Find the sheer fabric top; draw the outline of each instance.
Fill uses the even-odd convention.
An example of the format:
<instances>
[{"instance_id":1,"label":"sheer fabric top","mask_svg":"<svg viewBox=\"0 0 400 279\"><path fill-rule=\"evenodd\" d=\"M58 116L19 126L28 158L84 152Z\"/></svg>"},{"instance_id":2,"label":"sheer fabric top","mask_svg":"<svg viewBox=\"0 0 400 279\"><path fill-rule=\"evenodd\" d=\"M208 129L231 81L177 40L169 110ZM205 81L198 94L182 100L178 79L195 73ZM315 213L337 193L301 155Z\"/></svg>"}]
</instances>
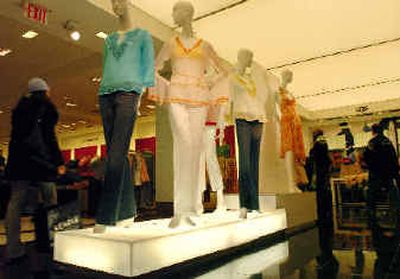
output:
<instances>
[{"instance_id":1,"label":"sheer fabric top","mask_svg":"<svg viewBox=\"0 0 400 279\"><path fill-rule=\"evenodd\" d=\"M275 106L277 103L277 98L276 94L277 90L278 82L274 76L266 71L259 65L253 61L252 67L244 74L239 74L237 71L231 76L232 86L233 115L235 119L243 119L249 121L255 121L266 122L270 121L274 118L276 118L276 110Z\"/></svg>"},{"instance_id":2,"label":"sheer fabric top","mask_svg":"<svg viewBox=\"0 0 400 279\"><path fill-rule=\"evenodd\" d=\"M121 42L119 42L119 34L115 32L111 34L106 38L104 46L103 63L103 73L99 93L101 95L109 94L120 91L125 92L134 92L141 94L145 88L154 86L155 79L154 70L154 55L153 42L150 34L145 30L137 28L125 33L125 36Z\"/></svg>"},{"instance_id":3,"label":"sheer fabric top","mask_svg":"<svg viewBox=\"0 0 400 279\"><path fill-rule=\"evenodd\" d=\"M170 82L156 73L156 87L150 90L149 99L162 103L179 103L197 106L206 106L218 103L228 102L229 90L222 90L218 84L224 79L225 73L223 66L211 45L202 39L198 39L191 48L186 48L178 36L171 39L169 42L165 43L156 60L155 66L157 72L163 68L165 63L170 59L172 67L172 74ZM207 79L206 75L211 66L217 73L212 83Z\"/></svg>"}]
</instances>

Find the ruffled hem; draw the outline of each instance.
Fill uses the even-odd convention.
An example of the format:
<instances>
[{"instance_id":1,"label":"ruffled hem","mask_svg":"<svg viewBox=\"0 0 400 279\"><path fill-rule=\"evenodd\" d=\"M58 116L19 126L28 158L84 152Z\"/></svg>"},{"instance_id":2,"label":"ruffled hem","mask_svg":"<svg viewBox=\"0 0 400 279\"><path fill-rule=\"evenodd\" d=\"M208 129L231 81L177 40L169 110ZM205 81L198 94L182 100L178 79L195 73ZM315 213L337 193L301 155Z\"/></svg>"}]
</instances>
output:
<instances>
[{"instance_id":1,"label":"ruffled hem","mask_svg":"<svg viewBox=\"0 0 400 279\"><path fill-rule=\"evenodd\" d=\"M228 102L229 98L219 98L215 100L209 101L196 100L187 98L171 97L162 97L156 94L149 93L148 98L149 99L158 103L177 103L190 105L197 106L208 106L218 104L222 104Z\"/></svg>"},{"instance_id":2,"label":"ruffled hem","mask_svg":"<svg viewBox=\"0 0 400 279\"><path fill-rule=\"evenodd\" d=\"M110 94L121 91L122 92L137 92L135 93L140 94L142 93L144 88L143 86L133 85L128 85L124 86L116 87L110 86L106 86L100 87L99 94L99 95L103 95Z\"/></svg>"},{"instance_id":3,"label":"ruffled hem","mask_svg":"<svg viewBox=\"0 0 400 279\"><path fill-rule=\"evenodd\" d=\"M245 113L241 113L235 112L234 115L235 119L243 119L247 121L258 121L264 123L270 122L266 116L262 115L249 116L249 115Z\"/></svg>"}]
</instances>

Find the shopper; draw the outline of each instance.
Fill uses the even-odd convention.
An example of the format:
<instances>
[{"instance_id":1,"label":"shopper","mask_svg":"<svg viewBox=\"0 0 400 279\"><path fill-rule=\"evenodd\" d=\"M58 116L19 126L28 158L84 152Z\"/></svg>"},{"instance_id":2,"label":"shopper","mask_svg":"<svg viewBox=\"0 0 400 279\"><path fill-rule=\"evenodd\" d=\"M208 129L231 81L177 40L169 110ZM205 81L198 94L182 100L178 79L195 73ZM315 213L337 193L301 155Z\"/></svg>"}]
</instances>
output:
<instances>
[{"instance_id":1,"label":"shopper","mask_svg":"<svg viewBox=\"0 0 400 279\"><path fill-rule=\"evenodd\" d=\"M6 177L10 180L11 188L11 198L7 210L5 223L7 237L6 256L11 263L15 260L24 256L25 252L20 240L20 216L24 206L29 201L38 202L38 197L40 192L44 206L54 205L56 201L55 181L57 174L61 174L65 173L65 169L63 165L63 158L56 139L55 132L55 127L58 121L58 113L54 104L50 101L49 94L49 87L43 79L37 78L32 78L28 84L29 93L21 98L12 113L12 129L9 150L8 162L6 168Z\"/></svg>"},{"instance_id":2,"label":"shopper","mask_svg":"<svg viewBox=\"0 0 400 279\"><path fill-rule=\"evenodd\" d=\"M380 195L378 194L386 189L390 195L392 208L394 210L393 206L398 204L397 188L393 187L399 182L399 165L397 155L394 147L391 141L384 135L382 126L378 124L374 124L372 127L372 133L373 137L369 142L364 154L364 160L369 172L369 178L367 198L367 204L370 215L370 222L375 222L375 212L377 199Z\"/></svg>"},{"instance_id":3,"label":"shopper","mask_svg":"<svg viewBox=\"0 0 400 279\"><path fill-rule=\"evenodd\" d=\"M316 189L317 195L317 204L318 216L319 224L325 226L332 226L332 196L330 184L330 180L331 160L329 154L329 150L327 142L325 138L322 130L316 130L313 134L313 146L310 152L309 158L312 171L311 181Z\"/></svg>"}]
</instances>

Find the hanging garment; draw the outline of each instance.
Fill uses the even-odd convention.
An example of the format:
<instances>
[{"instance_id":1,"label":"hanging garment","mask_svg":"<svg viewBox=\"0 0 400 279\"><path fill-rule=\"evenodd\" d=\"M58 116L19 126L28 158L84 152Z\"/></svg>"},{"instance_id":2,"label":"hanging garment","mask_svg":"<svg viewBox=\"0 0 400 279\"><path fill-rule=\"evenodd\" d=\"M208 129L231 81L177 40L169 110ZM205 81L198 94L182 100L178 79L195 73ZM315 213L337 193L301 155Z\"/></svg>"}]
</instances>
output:
<instances>
[{"instance_id":1,"label":"hanging garment","mask_svg":"<svg viewBox=\"0 0 400 279\"><path fill-rule=\"evenodd\" d=\"M289 93L284 89L280 88L281 104L281 153L280 151L281 159L285 157L286 152L291 151L293 152L295 161L304 165L306 158L303 135L302 129L301 120L296 111L296 102L294 98L292 100L289 96Z\"/></svg>"},{"instance_id":2,"label":"hanging garment","mask_svg":"<svg viewBox=\"0 0 400 279\"><path fill-rule=\"evenodd\" d=\"M215 85L224 80L223 68L218 57L210 44L202 39L198 39L190 49L186 48L178 36L165 43L156 60L156 70L161 70L167 60L171 60L172 64L172 74L171 81L168 81L157 74L157 84L155 89L150 91L149 98L154 101L165 103L177 103L198 106L207 106L213 103L223 103L228 101L229 94L228 90L223 91L217 90L218 93L212 94L209 84L206 79L207 68L212 67L217 70L218 76L216 79Z\"/></svg>"},{"instance_id":3,"label":"hanging garment","mask_svg":"<svg viewBox=\"0 0 400 279\"><path fill-rule=\"evenodd\" d=\"M122 92L134 92L141 94L145 88L154 86L155 77L154 70L154 50L151 35L145 30L137 28L125 33L123 40L119 42L120 33L115 32L109 35L105 41L104 47L103 68L103 74L100 86L99 94L104 95L119 91Z\"/></svg>"}]
</instances>

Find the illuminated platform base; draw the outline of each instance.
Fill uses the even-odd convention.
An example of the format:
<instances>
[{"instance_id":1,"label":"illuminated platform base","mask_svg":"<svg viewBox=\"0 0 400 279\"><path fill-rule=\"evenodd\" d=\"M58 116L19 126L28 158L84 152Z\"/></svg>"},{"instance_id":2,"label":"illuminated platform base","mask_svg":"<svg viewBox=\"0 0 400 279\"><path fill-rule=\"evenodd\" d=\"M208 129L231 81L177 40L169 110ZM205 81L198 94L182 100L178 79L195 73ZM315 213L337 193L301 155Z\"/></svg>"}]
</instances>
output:
<instances>
[{"instance_id":1,"label":"illuminated platform base","mask_svg":"<svg viewBox=\"0 0 400 279\"><path fill-rule=\"evenodd\" d=\"M287 223L288 229L295 229L313 223L317 220L317 209L316 196L315 192L306 192L302 193L273 194L260 194L259 197L260 209L263 211L269 211L279 209L285 209L287 213ZM225 201L228 209L235 210L239 210L239 198L238 194L225 194Z\"/></svg>"},{"instance_id":2,"label":"illuminated platform base","mask_svg":"<svg viewBox=\"0 0 400 279\"><path fill-rule=\"evenodd\" d=\"M175 229L168 229L169 219L157 220L135 223L129 228L111 228L104 234L93 234L91 229L64 232L55 234L55 242L54 259L58 262L75 266L122 276L131 277L141 275L216 252L239 246L286 229L286 215L285 210L277 210L255 215L249 214L248 220L239 220L237 211L231 211L221 214L205 214L199 218L197 227L183 227Z\"/></svg>"}]
</instances>

